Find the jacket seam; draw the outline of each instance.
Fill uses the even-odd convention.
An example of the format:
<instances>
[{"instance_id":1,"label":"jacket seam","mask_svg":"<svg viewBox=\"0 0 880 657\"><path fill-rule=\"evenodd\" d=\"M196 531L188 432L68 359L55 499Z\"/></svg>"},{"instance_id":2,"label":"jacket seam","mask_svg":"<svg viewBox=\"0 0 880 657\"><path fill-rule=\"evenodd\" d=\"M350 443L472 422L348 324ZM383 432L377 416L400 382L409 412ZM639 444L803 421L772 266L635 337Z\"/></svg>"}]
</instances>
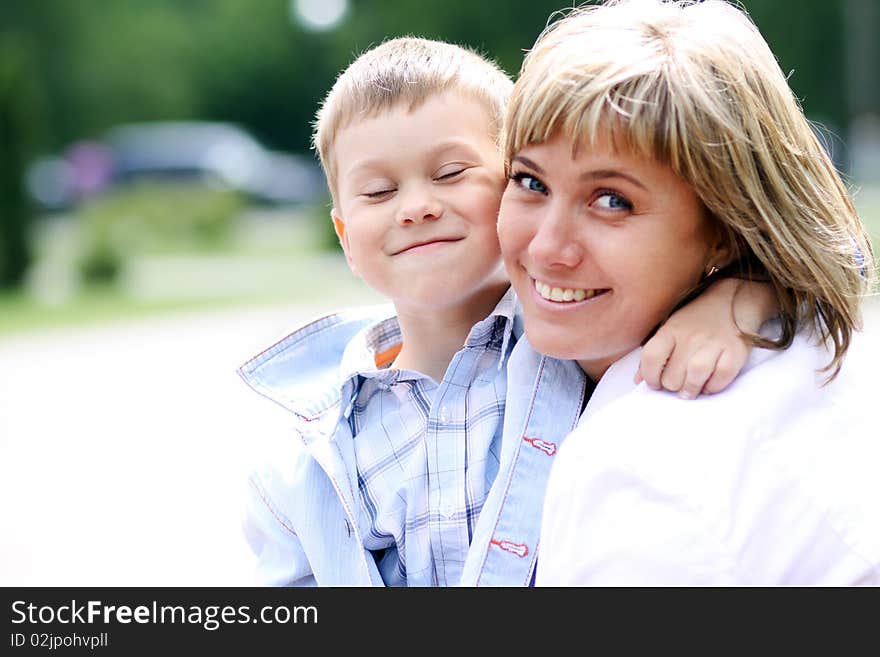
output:
<instances>
[{"instance_id":1,"label":"jacket seam","mask_svg":"<svg viewBox=\"0 0 880 657\"><path fill-rule=\"evenodd\" d=\"M291 534L298 538L298 534L296 532L290 525L289 520L282 514L276 510L275 505L271 502L269 497L251 476L248 481L251 486L269 511L279 524L282 527Z\"/></svg>"}]
</instances>

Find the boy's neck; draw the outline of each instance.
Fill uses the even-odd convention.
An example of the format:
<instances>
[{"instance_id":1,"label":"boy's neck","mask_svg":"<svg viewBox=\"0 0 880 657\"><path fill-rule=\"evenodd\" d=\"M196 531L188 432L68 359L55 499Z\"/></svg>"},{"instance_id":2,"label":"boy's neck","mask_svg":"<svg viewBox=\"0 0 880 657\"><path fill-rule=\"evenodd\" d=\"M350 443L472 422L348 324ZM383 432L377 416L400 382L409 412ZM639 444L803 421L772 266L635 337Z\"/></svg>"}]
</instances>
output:
<instances>
[{"instance_id":1,"label":"boy's neck","mask_svg":"<svg viewBox=\"0 0 880 657\"><path fill-rule=\"evenodd\" d=\"M396 307L403 345L393 364L394 368L412 370L428 375L436 382L441 382L453 357L463 346L471 330L476 323L486 318L494 309L509 287L509 283L505 282L482 291L479 299L472 299L460 306L435 309Z\"/></svg>"}]
</instances>

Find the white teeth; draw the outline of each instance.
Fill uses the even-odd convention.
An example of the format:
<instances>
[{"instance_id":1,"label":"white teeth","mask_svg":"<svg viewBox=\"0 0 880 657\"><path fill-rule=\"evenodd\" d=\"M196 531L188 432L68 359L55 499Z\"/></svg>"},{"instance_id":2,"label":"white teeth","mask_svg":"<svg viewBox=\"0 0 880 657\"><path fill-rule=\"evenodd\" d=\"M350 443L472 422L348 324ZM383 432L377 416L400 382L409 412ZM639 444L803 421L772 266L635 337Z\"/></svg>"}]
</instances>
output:
<instances>
[{"instance_id":1,"label":"white teeth","mask_svg":"<svg viewBox=\"0 0 880 657\"><path fill-rule=\"evenodd\" d=\"M536 289L542 298L557 302L563 302L580 301L591 298L597 294L596 290L577 289L552 287L542 281L534 280L534 284Z\"/></svg>"}]
</instances>

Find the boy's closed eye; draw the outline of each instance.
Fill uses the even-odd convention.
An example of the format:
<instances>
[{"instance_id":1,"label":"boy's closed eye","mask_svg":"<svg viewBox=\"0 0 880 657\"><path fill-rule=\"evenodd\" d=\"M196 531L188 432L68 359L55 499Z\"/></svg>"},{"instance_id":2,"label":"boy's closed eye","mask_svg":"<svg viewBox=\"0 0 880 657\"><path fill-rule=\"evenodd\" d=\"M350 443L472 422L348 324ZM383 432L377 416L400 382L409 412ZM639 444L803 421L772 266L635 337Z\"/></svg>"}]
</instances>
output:
<instances>
[{"instance_id":1,"label":"boy's closed eye","mask_svg":"<svg viewBox=\"0 0 880 657\"><path fill-rule=\"evenodd\" d=\"M440 168L432 177L434 181L452 181L464 174L467 169L472 168L469 166L463 165L459 163L447 165Z\"/></svg>"},{"instance_id":2,"label":"boy's closed eye","mask_svg":"<svg viewBox=\"0 0 880 657\"><path fill-rule=\"evenodd\" d=\"M379 184L371 186L361 193L360 196L369 199L380 199L395 192L397 188L395 186L385 183L387 184Z\"/></svg>"},{"instance_id":3,"label":"boy's closed eye","mask_svg":"<svg viewBox=\"0 0 880 657\"><path fill-rule=\"evenodd\" d=\"M461 178L472 165L466 165L459 163L443 166L432 176L432 180L436 182L454 182ZM369 187L364 191L359 196L372 200L382 200L397 191L396 185L385 183L378 183Z\"/></svg>"}]
</instances>

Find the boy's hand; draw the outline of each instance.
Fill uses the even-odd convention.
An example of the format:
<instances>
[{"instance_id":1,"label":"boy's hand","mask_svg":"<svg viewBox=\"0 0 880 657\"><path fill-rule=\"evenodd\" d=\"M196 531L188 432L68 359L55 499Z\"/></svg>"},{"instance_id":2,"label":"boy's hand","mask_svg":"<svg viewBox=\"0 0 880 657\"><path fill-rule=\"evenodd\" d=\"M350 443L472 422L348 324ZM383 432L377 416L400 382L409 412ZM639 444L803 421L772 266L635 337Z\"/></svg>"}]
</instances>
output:
<instances>
[{"instance_id":1,"label":"boy's hand","mask_svg":"<svg viewBox=\"0 0 880 657\"><path fill-rule=\"evenodd\" d=\"M644 380L650 388L678 392L681 398L692 399L703 393L716 393L727 387L739 373L748 358L752 345L741 333L734 319L734 314L742 331L757 332L763 322L777 314L778 308L769 284L724 277L715 282L700 296L673 314L645 345L642 351L639 369L634 379L636 384Z\"/></svg>"}]
</instances>

